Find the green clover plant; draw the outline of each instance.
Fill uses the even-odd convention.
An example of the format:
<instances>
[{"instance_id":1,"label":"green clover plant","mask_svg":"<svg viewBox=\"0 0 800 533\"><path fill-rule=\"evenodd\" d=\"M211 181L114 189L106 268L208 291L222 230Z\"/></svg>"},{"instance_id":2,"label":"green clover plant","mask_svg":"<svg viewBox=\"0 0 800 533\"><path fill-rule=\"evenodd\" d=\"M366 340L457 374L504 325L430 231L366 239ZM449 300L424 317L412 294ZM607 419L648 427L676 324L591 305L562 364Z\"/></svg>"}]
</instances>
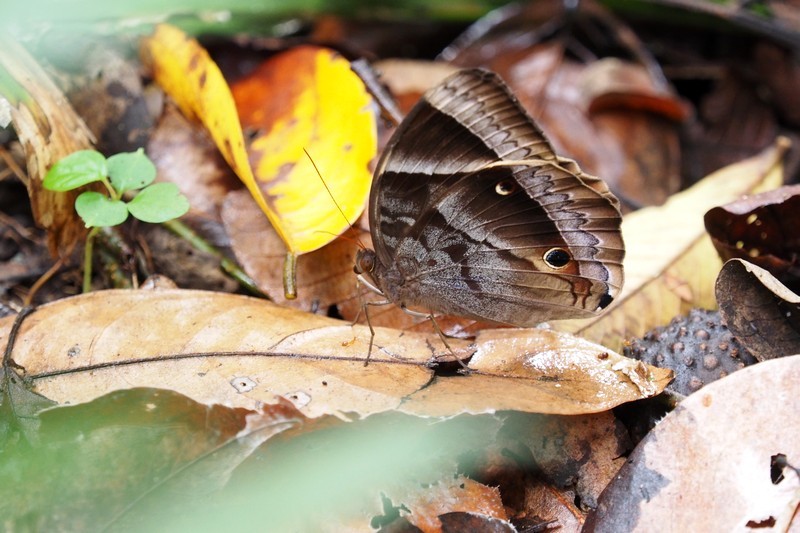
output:
<instances>
[{"instance_id":1,"label":"green clover plant","mask_svg":"<svg viewBox=\"0 0 800 533\"><path fill-rule=\"evenodd\" d=\"M161 223L180 217L189 210L189 202L174 183L152 183L156 176L156 167L140 148L135 152L117 154L107 158L97 151L91 150L77 151L62 159L52 166L43 180L44 189L66 192L94 182L102 182L107 194L95 191L84 191L76 198L75 209L88 228L92 228L87 236L84 258L84 274L83 287L84 293L90 291L92 243L100 228L119 225L127 219L129 214L135 218L149 223ZM136 195L129 199L136 190Z\"/></svg>"}]
</instances>

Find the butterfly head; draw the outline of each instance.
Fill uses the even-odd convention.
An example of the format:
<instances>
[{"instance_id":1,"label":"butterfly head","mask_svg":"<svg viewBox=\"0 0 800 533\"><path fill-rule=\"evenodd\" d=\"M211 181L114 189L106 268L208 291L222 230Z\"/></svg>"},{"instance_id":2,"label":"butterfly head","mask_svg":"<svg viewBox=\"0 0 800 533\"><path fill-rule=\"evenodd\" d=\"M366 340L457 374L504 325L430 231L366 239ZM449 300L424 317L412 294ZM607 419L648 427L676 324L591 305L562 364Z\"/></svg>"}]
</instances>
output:
<instances>
[{"instance_id":1,"label":"butterfly head","mask_svg":"<svg viewBox=\"0 0 800 533\"><path fill-rule=\"evenodd\" d=\"M377 259L375 251L366 248L362 248L357 252L354 267L354 272L359 275L370 275L374 271Z\"/></svg>"}]
</instances>

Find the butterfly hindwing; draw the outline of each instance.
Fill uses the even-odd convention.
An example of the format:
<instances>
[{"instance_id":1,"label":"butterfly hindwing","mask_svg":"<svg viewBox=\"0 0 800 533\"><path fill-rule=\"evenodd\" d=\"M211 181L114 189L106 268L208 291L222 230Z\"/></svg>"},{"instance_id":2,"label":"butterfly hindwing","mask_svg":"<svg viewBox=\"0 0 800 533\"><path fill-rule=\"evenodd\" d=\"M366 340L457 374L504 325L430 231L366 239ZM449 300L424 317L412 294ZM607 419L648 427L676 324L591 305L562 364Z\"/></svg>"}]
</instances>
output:
<instances>
[{"instance_id":1,"label":"butterfly hindwing","mask_svg":"<svg viewBox=\"0 0 800 533\"><path fill-rule=\"evenodd\" d=\"M524 326L555 318L566 318L593 313L605 306L621 287L624 249L619 228L621 219L615 199L603 182L582 172L575 163L556 156L546 138L497 76L482 70L466 70L455 74L427 93L407 116L385 150L377 169L370 197L370 223L377 259L372 276L389 301L426 310Z\"/></svg>"}]
</instances>

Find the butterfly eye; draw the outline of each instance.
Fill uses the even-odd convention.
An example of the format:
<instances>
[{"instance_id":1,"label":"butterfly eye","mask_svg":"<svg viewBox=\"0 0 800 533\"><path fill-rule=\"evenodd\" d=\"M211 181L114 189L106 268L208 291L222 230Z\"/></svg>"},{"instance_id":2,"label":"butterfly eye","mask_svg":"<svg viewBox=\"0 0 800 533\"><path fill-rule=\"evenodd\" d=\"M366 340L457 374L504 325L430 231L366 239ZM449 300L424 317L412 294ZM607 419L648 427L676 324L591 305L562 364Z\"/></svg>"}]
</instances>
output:
<instances>
[{"instance_id":1,"label":"butterfly eye","mask_svg":"<svg viewBox=\"0 0 800 533\"><path fill-rule=\"evenodd\" d=\"M370 250L359 250L356 255L354 270L356 274L370 273L374 270L376 257L374 251Z\"/></svg>"},{"instance_id":2,"label":"butterfly eye","mask_svg":"<svg viewBox=\"0 0 800 533\"><path fill-rule=\"evenodd\" d=\"M497 194L502 196L506 196L511 194L517 190L517 185L515 181L509 180L504 180L497 183L495 187L495 190Z\"/></svg>"},{"instance_id":3,"label":"butterfly eye","mask_svg":"<svg viewBox=\"0 0 800 533\"><path fill-rule=\"evenodd\" d=\"M552 248L545 253L543 258L546 264L550 267L556 269L560 269L565 267L571 259L570 254L566 250L559 248Z\"/></svg>"}]
</instances>

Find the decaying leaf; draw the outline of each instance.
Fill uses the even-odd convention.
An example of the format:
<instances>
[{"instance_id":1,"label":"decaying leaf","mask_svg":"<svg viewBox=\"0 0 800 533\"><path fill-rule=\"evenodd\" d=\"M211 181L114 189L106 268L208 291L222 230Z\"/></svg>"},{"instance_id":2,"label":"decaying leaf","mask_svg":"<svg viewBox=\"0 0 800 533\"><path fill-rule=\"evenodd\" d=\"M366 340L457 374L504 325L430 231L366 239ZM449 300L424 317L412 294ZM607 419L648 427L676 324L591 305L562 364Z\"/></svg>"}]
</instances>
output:
<instances>
[{"instance_id":1,"label":"decaying leaf","mask_svg":"<svg viewBox=\"0 0 800 533\"><path fill-rule=\"evenodd\" d=\"M646 208L624 216L622 230L626 246L626 279L622 292L606 313L594 318L555 323L558 328L573 332L615 350L620 350L624 337L640 337L651 328L665 324L675 316L687 313L692 307L715 308L714 282L721 264L704 228L703 214L713 206L733 200L741 195L775 188L782 183L782 158L789 141L781 137L775 145L757 156L717 171L686 191L673 195L663 206Z\"/></svg>"},{"instance_id":2,"label":"decaying leaf","mask_svg":"<svg viewBox=\"0 0 800 533\"><path fill-rule=\"evenodd\" d=\"M783 283L796 290L800 289L800 267L797 262L800 251L800 236L797 230L800 225L800 185L791 185L740 199L724 206L711 208L705 215L704 221L713 243L723 260L739 258L767 269Z\"/></svg>"},{"instance_id":3,"label":"decaying leaf","mask_svg":"<svg viewBox=\"0 0 800 533\"><path fill-rule=\"evenodd\" d=\"M781 131L772 104L764 96L764 87L747 81L733 69L726 69L711 81L713 88L700 103L697 110L697 118L686 131L684 168L690 181L696 180L715 170L752 156L769 146ZM769 83L766 79L759 83Z\"/></svg>"},{"instance_id":4,"label":"decaying leaf","mask_svg":"<svg viewBox=\"0 0 800 533\"><path fill-rule=\"evenodd\" d=\"M754 524L771 524L772 531L790 531L797 528L797 509L800 504L800 477L788 475L778 484L771 482L771 457L783 453L791 464L800 462L800 426L796 423L800 402L796 387L800 377L800 356L792 356L751 366L709 385L683 401L678 409L666 416L635 450L614 480L602 494L597 512L588 522L584 531L662 531L666 528L676 531L751 531Z\"/></svg>"},{"instance_id":5,"label":"decaying leaf","mask_svg":"<svg viewBox=\"0 0 800 533\"><path fill-rule=\"evenodd\" d=\"M767 271L758 266L739 259L732 259L723 266L716 283L716 293L721 313L728 327L741 343L747 347L759 361L792 355L800 354L800 296L792 292Z\"/></svg>"},{"instance_id":6,"label":"decaying leaf","mask_svg":"<svg viewBox=\"0 0 800 533\"><path fill-rule=\"evenodd\" d=\"M473 476L487 485L499 487L510 516L516 521L523 517L536 517L541 522L556 520L560 527L568 531L577 529L588 511L596 507L599 495L625 462L624 454L632 448L627 434L611 412L575 416L538 415L519 413L506 413L504 424L495 442L475 460L480 469Z\"/></svg>"},{"instance_id":7,"label":"decaying leaf","mask_svg":"<svg viewBox=\"0 0 800 533\"><path fill-rule=\"evenodd\" d=\"M213 221L218 221L220 217L220 205L228 192L242 188L242 184L236 177L224 160L206 131L186 119L174 105L168 104L165 108L149 139L146 151L156 166L158 173L158 179L175 183L189 200L191 209L188 215L205 217ZM264 216L251 197L251 201L263 220ZM270 227L268 221L264 219L264 225ZM284 245L279 241L279 248L283 249Z\"/></svg>"},{"instance_id":8,"label":"decaying leaf","mask_svg":"<svg viewBox=\"0 0 800 533\"><path fill-rule=\"evenodd\" d=\"M456 354L473 353L469 375L437 375L431 366L451 357L438 338L377 327L374 347L368 367L364 365L370 339L368 328L276 306L263 300L225 294L182 290L132 291L98 291L43 306L25 320L12 355L15 362L23 367L36 392L58 402L84 402L117 389L139 386L169 388L206 404L216 403L254 409L263 403L274 403L279 396L289 399L307 416L353 412L363 415L391 410L434 416L507 410L567 414L604 411L625 402L658 394L670 380L671 372L649 367L567 334L540 329L487 331L471 346L466 341L450 340ZM9 319L3 319L4 332L9 326Z\"/></svg>"},{"instance_id":9,"label":"decaying leaf","mask_svg":"<svg viewBox=\"0 0 800 533\"><path fill-rule=\"evenodd\" d=\"M135 151L146 144L150 136L155 118L150 109L144 92L139 65L135 58L123 53L113 39L96 39L88 37L85 49L74 49L75 54L85 53L80 63L81 71L86 77L85 81L70 89L67 96L77 112L97 139L97 149L107 155Z\"/></svg>"},{"instance_id":10,"label":"decaying leaf","mask_svg":"<svg viewBox=\"0 0 800 533\"><path fill-rule=\"evenodd\" d=\"M67 193L44 190L42 183L48 169L60 159L78 150L93 148L94 138L82 119L76 114L63 94L49 78L45 72L20 44L11 39L0 37L0 94L10 102L13 126L25 150L28 178L27 189L36 223L48 231L48 246L52 255L67 254L86 233L86 228L72 206L81 190Z\"/></svg>"}]
</instances>

